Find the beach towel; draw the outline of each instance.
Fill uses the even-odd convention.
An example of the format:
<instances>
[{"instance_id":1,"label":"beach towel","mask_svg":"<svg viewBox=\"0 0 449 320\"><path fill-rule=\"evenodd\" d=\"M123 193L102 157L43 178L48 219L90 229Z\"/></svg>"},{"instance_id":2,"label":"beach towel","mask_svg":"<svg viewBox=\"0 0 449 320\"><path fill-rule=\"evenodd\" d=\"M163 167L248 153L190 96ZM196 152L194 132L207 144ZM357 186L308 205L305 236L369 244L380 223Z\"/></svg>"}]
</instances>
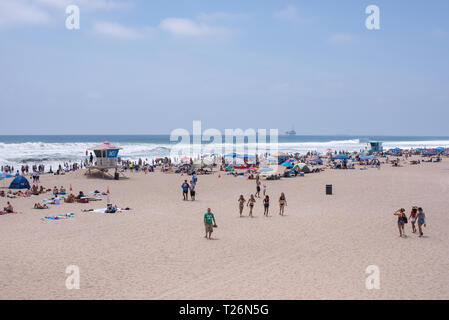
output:
<instances>
[{"instance_id":1,"label":"beach towel","mask_svg":"<svg viewBox=\"0 0 449 320\"><path fill-rule=\"evenodd\" d=\"M91 212L102 213L106 213L106 209L108 208L102 208L100 209L91 209L83 211L85 212ZM118 213L119 212L131 210L130 208L117 208L115 213Z\"/></svg>"},{"instance_id":2,"label":"beach towel","mask_svg":"<svg viewBox=\"0 0 449 320\"><path fill-rule=\"evenodd\" d=\"M20 214L23 212L12 212L0 211L0 215L13 214Z\"/></svg>"},{"instance_id":3,"label":"beach towel","mask_svg":"<svg viewBox=\"0 0 449 320\"><path fill-rule=\"evenodd\" d=\"M72 213L67 213L69 214L64 214L52 216L43 217L42 219L53 220L59 220L66 219L74 217L74 214Z\"/></svg>"}]
</instances>

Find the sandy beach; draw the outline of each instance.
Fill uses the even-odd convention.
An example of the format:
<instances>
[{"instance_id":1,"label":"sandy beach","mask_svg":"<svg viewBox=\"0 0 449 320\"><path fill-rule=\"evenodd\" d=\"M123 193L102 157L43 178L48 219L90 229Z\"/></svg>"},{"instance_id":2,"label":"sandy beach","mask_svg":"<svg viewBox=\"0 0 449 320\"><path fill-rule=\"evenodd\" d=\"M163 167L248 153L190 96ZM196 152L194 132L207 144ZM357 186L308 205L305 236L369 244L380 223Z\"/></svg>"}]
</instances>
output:
<instances>
[{"instance_id":1,"label":"sandy beach","mask_svg":"<svg viewBox=\"0 0 449 320\"><path fill-rule=\"evenodd\" d=\"M45 187L72 186L74 192L110 189L110 201L121 207L132 207L130 211L113 214L80 211L84 209L105 207L107 199L86 204L51 205L49 210L32 210L33 204L44 199L49 195L10 200L16 210L23 213L0 216L1 263L0 268L0 299L449 299L449 275L447 195L449 188L449 162L446 158L441 162L395 168L384 164L381 169L332 170L276 181L263 181L271 198L270 217L263 217L262 199L257 199L253 218L248 218L248 206L244 210L245 217L239 218L237 200L241 193L247 199L256 189L254 181L222 174L198 176L197 201L183 201L180 186L185 177L178 174L126 172L128 178L117 181L86 177L83 170L61 176L41 175L41 182ZM408 215L413 204L423 207L428 219L423 238L411 233L410 223L406 225L406 238L399 238L394 211L403 206ZM203 214L208 207L212 208L218 224L211 241L204 238ZM366 268L371 265L379 266L380 273L380 289L367 290L365 286ZM68 265L77 265L80 270L80 290L68 290L65 285ZM280 217L277 201L281 192L285 193L288 203L285 216ZM41 217L74 212L75 218L45 222ZM325 195L325 184L333 184L334 195ZM6 205L7 198L0 198L1 208Z\"/></svg>"}]
</instances>

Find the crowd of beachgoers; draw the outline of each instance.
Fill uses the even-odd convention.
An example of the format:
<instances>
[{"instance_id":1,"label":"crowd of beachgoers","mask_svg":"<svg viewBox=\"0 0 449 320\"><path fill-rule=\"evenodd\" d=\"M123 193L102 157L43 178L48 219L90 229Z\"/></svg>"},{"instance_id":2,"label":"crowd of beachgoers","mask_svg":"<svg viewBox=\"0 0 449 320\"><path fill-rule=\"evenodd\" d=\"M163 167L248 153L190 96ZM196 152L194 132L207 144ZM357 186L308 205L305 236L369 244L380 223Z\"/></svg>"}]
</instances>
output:
<instances>
[{"instance_id":1,"label":"crowd of beachgoers","mask_svg":"<svg viewBox=\"0 0 449 320\"><path fill-rule=\"evenodd\" d=\"M163 158L130 160L118 159L118 169L123 173L142 172L146 174L153 172L157 169L161 172L192 176L181 184L183 200L188 200L190 193L190 200L195 201L198 175L218 173L219 178L222 174L237 177L245 177L250 180L255 180L256 190L245 199L244 194L238 197L238 210L241 217L245 206L249 208L248 216L253 218L253 209L257 199L261 197L262 181L302 176L306 174L316 173L329 169L356 169L365 170L370 167L379 169L384 165L399 167L405 164L418 165L422 162L439 162L448 155L447 149L402 150L397 148L384 152L371 152L365 149L358 152L328 151L324 156L312 151L304 155L279 152L273 155L248 155L235 153L222 156L214 154L194 157L183 157L179 159ZM92 195L87 195L81 190L76 196L70 185L68 192L65 186L48 188L40 184L40 174L46 174L63 175L69 172L79 170L95 164L92 154L83 161L71 163L67 162L59 165L54 172L51 165L47 173L45 164L21 165L19 169L9 165L1 166L2 177L27 176L32 180L32 186L24 191L0 190L0 197L6 197L10 199L37 196L43 194L50 194L49 199L45 199L43 203L38 202L34 203L34 209L47 209L52 204L98 201L109 192L94 191ZM414 206L408 218L403 207L393 213L398 217L398 226L400 237L405 236L404 226L410 219L413 234L417 230L414 224L418 225L419 235L423 236L422 225L426 226L425 215L422 208ZM214 215L209 207L204 215L204 222L206 230L206 238L210 239L214 228L216 224ZM262 202L265 216L269 215L270 199L265 182L263 186ZM279 197L279 215L283 216L287 203L286 195L282 192ZM105 212L110 213L117 213L118 206L108 203ZM2 212L7 213L14 213L14 206L8 201ZM83 211L92 211L95 209L88 209Z\"/></svg>"}]
</instances>

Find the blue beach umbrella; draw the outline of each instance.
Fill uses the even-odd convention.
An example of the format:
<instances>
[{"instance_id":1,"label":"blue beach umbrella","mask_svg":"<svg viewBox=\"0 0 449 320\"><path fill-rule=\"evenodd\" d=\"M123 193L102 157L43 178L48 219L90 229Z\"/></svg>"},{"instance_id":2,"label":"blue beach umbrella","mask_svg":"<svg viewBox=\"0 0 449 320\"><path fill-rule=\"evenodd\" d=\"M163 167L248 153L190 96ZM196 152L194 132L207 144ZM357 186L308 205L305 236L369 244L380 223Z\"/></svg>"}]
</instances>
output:
<instances>
[{"instance_id":1,"label":"blue beach umbrella","mask_svg":"<svg viewBox=\"0 0 449 320\"><path fill-rule=\"evenodd\" d=\"M322 164L323 163L322 159L318 158L311 160L311 162L314 162L318 164Z\"/></svg>"},{"instance_id":2,"label":"blue beach umbrella","mask_svg":"<svg viewBox=\"0 0 449 320\"><path fill-rule=\"evenodd\" d=\"M348 156L344 154L339 154L341 155L338 155L332 158L332 160L338 160L347 159L345 160L349 159L349 156Z\"/></svg>"},{"instance_id":3,"label":"blue beach umbrella","mask_svg":"<svg viewBox=\"0 0 449 320\"><path fill-rule=\"evenodd\" d=\"M233 157L234 158L238 156L238 154L234 152L232 153L226 154L225 157Z\"/></svg>"},{"instance_id":4,"label":"blue beach umbrella","mask_svg":"<svg viewBox=\"0 0 449 320\"><path fill-rule=\"evenodd\" d=\"M280 165L282 166L289 167L289 168L293 167L293 164L290 162L285 162Z\"/></svg>"}]
</instances>

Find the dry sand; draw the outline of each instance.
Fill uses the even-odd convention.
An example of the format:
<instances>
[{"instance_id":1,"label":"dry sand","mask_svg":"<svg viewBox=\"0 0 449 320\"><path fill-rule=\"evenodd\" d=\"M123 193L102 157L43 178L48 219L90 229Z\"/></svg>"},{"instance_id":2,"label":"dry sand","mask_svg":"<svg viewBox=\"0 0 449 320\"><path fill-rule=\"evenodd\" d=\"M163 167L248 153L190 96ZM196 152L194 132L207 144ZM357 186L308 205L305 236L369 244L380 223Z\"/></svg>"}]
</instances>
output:
<instances>
[{"instance_id":1,"label":"dry sand","mask_svg":"<svg viewBox=\"0 0 449 320\"><path fill-rule=\"evenodd\" d=\"M185 177L157 172L152 174L128 173L129 179L117 181L88 178L81 171L61 176L44 175L40 178L45 187L72 185L74 192L111 189L110 200L121 207L130 206L132 211L114 214L82 213L81 209L106 207L106 200L84 204L64 204L45 210L32 210L33 204L46 196L27 199L12 199L13 206L24 214L0 216L0 299L449 299L449 216L447 212L447 202L449 187L449 161L445 158L442 163L429 163L399 168L383 166L381 170L333 170L301 177L266 182L271 200L270 217L264 218L261 200L256 202L254 218L239 218L237 198L241 193L247 198L255 189L255 182L229 176L199 176L196 202L183 202L180 185ZM407 238L400 238L393 211L404 206L408 214L412 205L422 206L426 212L428 225L423 238L411 233L410 223L406 225ZM203 213L210 206L216 216L218 227L213 234L214 240L204 240ZM65 285L67 265L77 265L80 269L80 290L68 290ZM380 290L366 290L366 267L376 264L380 270ZM279 217L277 202L280 192L285 192L288 202L285 217ZM42 216L74 212L75 218L57 221L42 221ZM333 196L325 196L325 184L334 184ZM0 198L1 208L6 204L7 198Z\"/></svg>"}]
</instances>

